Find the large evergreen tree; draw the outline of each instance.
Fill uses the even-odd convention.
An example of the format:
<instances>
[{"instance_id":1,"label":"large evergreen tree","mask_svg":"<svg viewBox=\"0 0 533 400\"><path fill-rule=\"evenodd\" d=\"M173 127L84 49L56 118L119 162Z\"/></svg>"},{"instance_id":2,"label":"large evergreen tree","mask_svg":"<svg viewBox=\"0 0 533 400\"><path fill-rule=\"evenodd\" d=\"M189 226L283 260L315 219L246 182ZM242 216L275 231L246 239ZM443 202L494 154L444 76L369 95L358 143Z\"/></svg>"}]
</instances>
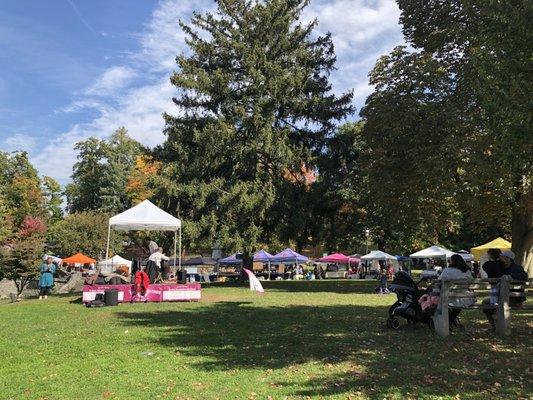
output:
<instances>
[{"instance_id":1,"label":"large evergreen tree","mask_svg":"<svg viewBox=\"0 0 533 400\"><path fill-rule=\"evenodd\" d=\"M292 174L314 168L315 156L321 151L325 139L332 134L336 123L352 111L351 94L336 96L331 91L329 76L336 60L330 35L318 37L312 34L317 22L301 23L300 16L308 0L219 0L216 13L195 14L190 25L182 24L191 52L177 56L178 70L170 79L180 92L174 101L179 108L178 116L165 115L167 141L156 153L163 166L158 197L165 208L180 215L185 222L186 237L191 245L207 246L216 235L226 249L242 249L249 255L264 235L282 183Z\"/></svg>"}]
</instances>

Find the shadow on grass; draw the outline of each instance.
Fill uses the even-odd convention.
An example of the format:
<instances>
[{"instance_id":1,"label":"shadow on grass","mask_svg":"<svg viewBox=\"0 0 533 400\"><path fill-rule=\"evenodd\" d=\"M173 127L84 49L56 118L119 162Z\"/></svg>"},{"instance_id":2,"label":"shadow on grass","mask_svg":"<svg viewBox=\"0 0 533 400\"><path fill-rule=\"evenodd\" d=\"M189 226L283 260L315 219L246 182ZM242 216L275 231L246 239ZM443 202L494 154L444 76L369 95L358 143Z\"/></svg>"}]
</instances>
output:
<instances>
[{"instance_id":1,"label":"shadow on grass","mask_svg":"<svg viewBox=\"0 0 533 400\"><path fill-rule=\"evenodd\" d=\"M378 285L377 280L315 280L311 281L303 280L297 281L289 280L283 281L262 281L262 286L266 289L291 292L301 292L314 293L319 292L344 293L374 293L375 289ZM202 283L202 287L214 287L218 288L229 287L248 287L250 283L235 283L225 282L223 283Z\"/></svg>"},{"instance_id":2,"label":"shadow on grass","mask_svg":"<svg viewBox=\"0 0 533 400\"><path fill-rule=\"evenodd\" d=\"M249 303L221 302L208 306L181 311L127 312L117 313L124 324L162 328L157 343L180 351L181 355L194 357L194 367L208 371L249 370L282 370L299 377L270 383L292 389L294 395L313 396L348 395L354 393L381 398L392 395L401 398L432 396L453 396L460 394L462 398L516 398L527 392L527 380L516 380L528 367L528 349L531 343L523 338L529 335L527 323L522 324L518 336L505 339L494 339L485 333L473 334L457 334L446 340L439 338L424 325L404 326L398 331L389 331L384 326L387 310L386 306L294 306L258 307ZM317 363L319 372L307 374L302 363ZM484 323L476 320L477 325Z\"/></svg>"}]
</instances>

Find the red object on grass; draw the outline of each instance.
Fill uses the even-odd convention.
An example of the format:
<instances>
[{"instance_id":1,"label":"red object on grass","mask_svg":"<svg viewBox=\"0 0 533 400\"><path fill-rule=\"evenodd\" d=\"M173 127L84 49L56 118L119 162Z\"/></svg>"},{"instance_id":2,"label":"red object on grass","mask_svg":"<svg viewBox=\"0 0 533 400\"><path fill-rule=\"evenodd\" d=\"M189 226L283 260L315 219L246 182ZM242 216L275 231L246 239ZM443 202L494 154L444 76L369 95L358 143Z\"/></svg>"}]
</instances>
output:
<instances>
[{"instance_id":1,"label":"red object on grass","mask_svg":"<svg viewBox=\"0 0 533 400\"><path fill-rule=\"evenodd\" d=\"M144 295L148 290L149 285L150 283L149 276L143 271L137 271L135 274L135 289L137 293Z\"/></svg>"}]
</instances>

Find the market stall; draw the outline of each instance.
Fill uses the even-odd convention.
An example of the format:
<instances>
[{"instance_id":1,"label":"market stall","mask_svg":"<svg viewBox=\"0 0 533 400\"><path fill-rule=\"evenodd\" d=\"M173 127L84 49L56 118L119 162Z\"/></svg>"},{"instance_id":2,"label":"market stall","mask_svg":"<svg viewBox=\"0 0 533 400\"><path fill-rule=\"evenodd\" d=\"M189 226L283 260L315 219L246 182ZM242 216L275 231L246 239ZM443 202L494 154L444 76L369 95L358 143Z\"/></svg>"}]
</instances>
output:
<instances>
[{"instance_id":1,"label":"market stall","mask_svg":"<svg viewBox=\"0 0 533 400\"><path fill-rule=\"evenodd\" d=\"M487 255L487 250L494 248L499 249L502 251L506 251L511 250L512 244L508 241L500 237L499 237L489 242L472 248L471 247L471 252L475 260L479 262L483 256Z\"/></svg>"},{"instance_id":2,"label":"market stall","mask_svg":"<svg viewBox=\"0 0 533 400\"><path fill-rule=\"evenodd\" d=\"M93 267L96 263L96 260L83 254L79 252L69 257L63 259L63 264L78 266L89 265L93 265Z\"/></svg>"},{"instance_id":3,"label":"market stall","mask_svg":"<svg viewBox=\"0 0 533 400\"><path fill-rule=\"evenodd\" d=\"M443 259L447 262L450 257L455 254L454 252L439 246L431 246L427 248L414 253L410 255L410 258L417 258L421 259L432 258L438 258Z\"/></svg>"},{"instance_id":4,"label":"market stall","mask_svg":"<svg viewBox=\"0 0 533 400\"><path fill-rule=\"evenodd\" d=\"M272 255L263 249L262 249L255 252L253 256L253 260L254 266L256 263L267 264L267 272L260 272L256 273L257 276L261 276L264 278L270 279L271 275L271 269L270 264L273 257ZM218 260L219 267L220 266L226 267L231 266L241 266L243 261L242 258L241 253L235 253L229 256ZM275 274L276 276L279 274ZM255 271L255 265L254 268Z\"/></svg>"},{"instance_id":5,"label":"market stall","mask_svg":"<svg viewBox=\"0 0 533 400\"><path fill-rule=\"evenodd\" d=\"M186 284L154 284L150 285L145 295L146 301L152 302L173 301L198 301L201 297L201 285L198 283L188 283ZM131 284L123 284L121 285L84 285L82 299L83 303L88 303L94 300L97 294L104 294L106 290L115 289L118 291L118 302L131 302L134 295Z\"/></svg>"},{"instance_id":6,"label":"market stall","mask_svg":"<svg viewBox=\"0 0 533 400\"><path fill-rule=\"evenodd\" d=\"M181 220L173 216L156 206L148 200L144 201L133 207L109 219L106 253L106 259L108 259L111 230L124 231L170 231L174 232L174 259L178 261L177 267L181 269ZM176 264L174 261L174 274L176 269ZM175 250L178 244L178 252Z\"/></svg>"},{"instance_id":7,"label":"market stall","mask_svg":"<svg viewBox=\"0 0 533 400\"><path fill-rule=\"evenodd\" d=\"M379 250L375 250L365 255L361 256L361 262L369 263L373 265L369 272L372 274L378 274L380 269L379 261L386 261L390 262L393 266L396 273L399 269L399 265L396 257L385 252Z\"/></svg>"},{"instance_id":8,"label":"market stall","mask_svg":"<svg viewBox=\"0 0 533 400\"><path fill-rule=\"evenodd\" d=\"M147 199L139 204L109 219L106 253L106 262L108 259L111 230L128 231L132 230L155 231L174 231L174 274L177 267L181 269L181 221L156 206ZM170 283L153 284L149 283L145 292L141 297L142 301L182 301L199 300L201 296L201 287L199 283L188 283L184 284ZM98 293L104 293L115 288L118 292L118 302L124 302L133 301L134 289L132 284L121 284L117 285L83 285L83 302L88 303L94 300ZM177 246L180 252L176 251Z\"/></svg>"},{"instance_id":9,"label":"market stall","mask_svg":"<svg viewBox=\"0 0 533 400\"><path fill-rule=\"evenodd\" d=\"M272 257L270 261L271 263L290 264L300 264L308 262L308 257L302 255L289 248L286 248Z\"/></svg>"},{"instance_id":10,"label":"market stall","mask_svg":"<svg viewBox=\"0 0 533 400\"><path fill-rule=\"evenodd\" d=\"M347 278L349 273L350 266L354 266L359 264L360 259L352 256L348 256L342 253L334 253L327 256L321 258L315 261L321 263L346 265L346 268L339 268L338 266L335 268L327 267L326 269L325 278Z\"/></svg>"},{"instance_id":11,"label":"market stall","mask_svg":"<svg viewBox=\"0 0 533 400\"><path fill-rule=\"evenodd\" d=\"M452 255L456 254L454 252L439 246L435 245L411 254L409 258L426 259L444 259L444 265L447 266L448 264L448 260ZM424 270L421 275L424 278L435 278L438 274L441 268L442 267L434 267L434 270Z\"/></svg>"},{"instance_id":12,"label":"market stall","mask_svg":"<svg viewBox=\"0 0 533 400\"><path fill-rule=\"evenodd\" d=\"M106 260L100 261L96 264L101 273L112 273L116 271L120 267L128 267L128 275L131 274L132 261L127 260L118 255L116 255Z\"/></svg>"}]
</instances>

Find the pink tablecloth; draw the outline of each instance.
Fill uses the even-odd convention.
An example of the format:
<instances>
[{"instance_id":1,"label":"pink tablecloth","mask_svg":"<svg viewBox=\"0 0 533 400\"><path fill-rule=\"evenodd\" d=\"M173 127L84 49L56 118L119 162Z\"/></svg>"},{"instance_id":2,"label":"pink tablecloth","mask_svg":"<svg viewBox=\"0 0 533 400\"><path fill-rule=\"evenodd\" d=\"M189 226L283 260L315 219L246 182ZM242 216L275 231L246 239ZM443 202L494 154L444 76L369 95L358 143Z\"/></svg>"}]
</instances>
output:
<instances>
[{"instance_id":1,"label":"pink tablecloth","mask_svg":"<svg viewBox=\"0 0 533 400\"><path fill-rule=\"evenodd\" d=\"M146 300L151 302L172 301L198 301L201 297L201 285L198 283L190 283L186 284L151 284L146 294ZM132 284L122 285L84 285L83 290L83 302L86 303L94 300L97 293L104 293L106 289L117 289L119 302L129 302L132 298Z\"/></svg>"}]
</instances>

